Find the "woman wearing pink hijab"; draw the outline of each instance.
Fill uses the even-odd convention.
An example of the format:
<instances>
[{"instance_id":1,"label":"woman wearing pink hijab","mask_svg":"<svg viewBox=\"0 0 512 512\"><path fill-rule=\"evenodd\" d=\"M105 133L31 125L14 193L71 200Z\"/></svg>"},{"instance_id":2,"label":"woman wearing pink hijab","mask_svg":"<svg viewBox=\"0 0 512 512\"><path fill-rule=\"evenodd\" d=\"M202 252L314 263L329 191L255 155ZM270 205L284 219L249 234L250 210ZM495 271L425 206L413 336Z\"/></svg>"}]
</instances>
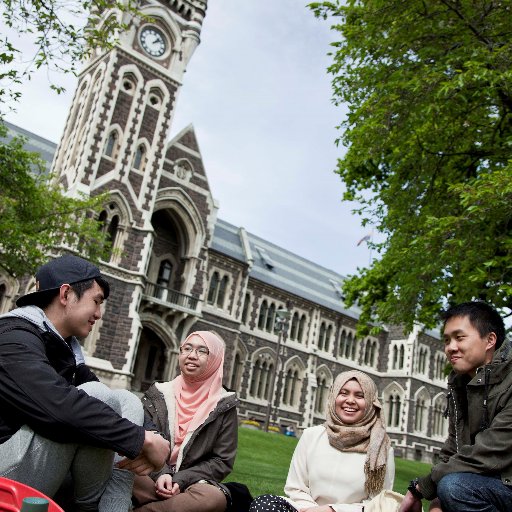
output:
<instances>
[{"instance_id":1,"label":"woman wearing pink hijab","mask_svg":"<svg viewBox=\"0 0 512 512\"><path fill-rule=\"evenodd\" d=\"M151 477L137 477L133 492L136 512L224 512L229 501L229 492L220 482L232 471L237 447L237 417L236 406L238 402L234 394L223 389L222 383L225 344L218 335L209 331L192 332L181 344L179 359L180 375L170 382L156 383L151 386L143 398L147 430L158 430L171 444L171 454L163 471Z\"/></svg>"}]
</instances>

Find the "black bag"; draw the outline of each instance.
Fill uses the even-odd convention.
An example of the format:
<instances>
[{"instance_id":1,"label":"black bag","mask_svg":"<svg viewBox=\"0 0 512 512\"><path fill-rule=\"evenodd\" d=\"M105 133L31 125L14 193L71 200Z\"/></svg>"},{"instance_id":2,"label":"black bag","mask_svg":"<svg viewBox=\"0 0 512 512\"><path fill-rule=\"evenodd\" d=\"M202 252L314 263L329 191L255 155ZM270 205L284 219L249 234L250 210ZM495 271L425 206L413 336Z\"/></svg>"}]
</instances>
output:
<instances>
[{"instance_id":1,"label":"black bag","mask_svg":"<svg viewBox=\"0 0 512 512\"><path fill-rule=\"evenodd\" d=\"M244 484L236 482L228 482L222 484L228 489L231 495L231 502L227 508L227 512L248 512L251 504L253 500L253 498L247 486Z\"/></svg>"}]
</instances>

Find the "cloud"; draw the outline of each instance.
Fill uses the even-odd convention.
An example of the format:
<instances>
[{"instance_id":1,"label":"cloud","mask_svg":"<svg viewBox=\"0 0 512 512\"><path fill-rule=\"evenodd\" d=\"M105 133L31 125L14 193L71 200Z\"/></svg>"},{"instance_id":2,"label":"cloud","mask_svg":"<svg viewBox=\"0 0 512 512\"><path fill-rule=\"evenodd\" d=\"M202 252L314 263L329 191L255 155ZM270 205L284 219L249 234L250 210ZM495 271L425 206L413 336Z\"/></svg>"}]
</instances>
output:
<instances>
[{"instance_id":1,"label":"cloud","mask_svg":"<svg viewBox=\"0 0 512 512\"><path fill-rule=\"evenodd\" d=\"M257 235L342 274L353 273L357 267L368 263L365 248L355 246L367 229L361 227L359 219L350 213L353 205L341 203L343 184L333 172L342 150L333 143L339 135L335 129L345 114L345 109L332 105L330 79L327 73L329 44L334 38L328 23L317 19L299 0L216 0L209 2L200 44L190 62L179 97L170 138L190 123L194 124L213 195L220 203L219 217L245 228ZM49 91L45 75L39 74L31 83L25 84L18 113L6 117L10 121L57 142L60 137L71 101L76 81L63 77L68 86L67 94L60 97Z\"/></svg>"}]
</instances>

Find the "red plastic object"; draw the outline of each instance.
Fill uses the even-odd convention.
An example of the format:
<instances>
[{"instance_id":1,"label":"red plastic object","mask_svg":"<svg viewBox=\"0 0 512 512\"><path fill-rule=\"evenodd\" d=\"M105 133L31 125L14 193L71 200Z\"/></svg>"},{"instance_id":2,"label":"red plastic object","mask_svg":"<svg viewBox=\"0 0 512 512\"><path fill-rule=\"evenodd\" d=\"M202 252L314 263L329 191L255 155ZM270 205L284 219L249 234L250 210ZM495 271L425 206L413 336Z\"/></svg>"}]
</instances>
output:
<instances>
[{"instance_id":1,"label":"red plastic object","mask_svg":"<svg viewBox=\"0 0 512 512\"><path fill-rule=\"evenodd\" d=\"M49 501L49 505L48 512L63 512L65 511L50 498L46 496L42 493L31 487L22 483L5 478L0 477L0 512L19 512L24 498L29 497L35 497L44 498Z\"/></svg>"}]
</instances>

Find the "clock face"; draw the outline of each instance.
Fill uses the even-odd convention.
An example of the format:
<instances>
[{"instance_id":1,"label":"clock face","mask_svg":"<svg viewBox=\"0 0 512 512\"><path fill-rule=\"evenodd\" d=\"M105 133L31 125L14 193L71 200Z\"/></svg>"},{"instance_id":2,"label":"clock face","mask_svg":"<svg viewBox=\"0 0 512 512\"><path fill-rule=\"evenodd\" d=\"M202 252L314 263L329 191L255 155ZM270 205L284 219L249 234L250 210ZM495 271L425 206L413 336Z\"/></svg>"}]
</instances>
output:
<instances>
[{"instance_id":1,"label":"clock face","mask_svg":"<svg viewBox=\"0 0 512 512\"><path fill-rule=\"evenodd\" d=\"M148 54L153 57L161 57L165 53L167 45L166 43L166 39L162 31L157 28L153 26L145 26L141 31L139 37L140 42L141 46L144 50Z\"/></svg>"}]
</instances>

